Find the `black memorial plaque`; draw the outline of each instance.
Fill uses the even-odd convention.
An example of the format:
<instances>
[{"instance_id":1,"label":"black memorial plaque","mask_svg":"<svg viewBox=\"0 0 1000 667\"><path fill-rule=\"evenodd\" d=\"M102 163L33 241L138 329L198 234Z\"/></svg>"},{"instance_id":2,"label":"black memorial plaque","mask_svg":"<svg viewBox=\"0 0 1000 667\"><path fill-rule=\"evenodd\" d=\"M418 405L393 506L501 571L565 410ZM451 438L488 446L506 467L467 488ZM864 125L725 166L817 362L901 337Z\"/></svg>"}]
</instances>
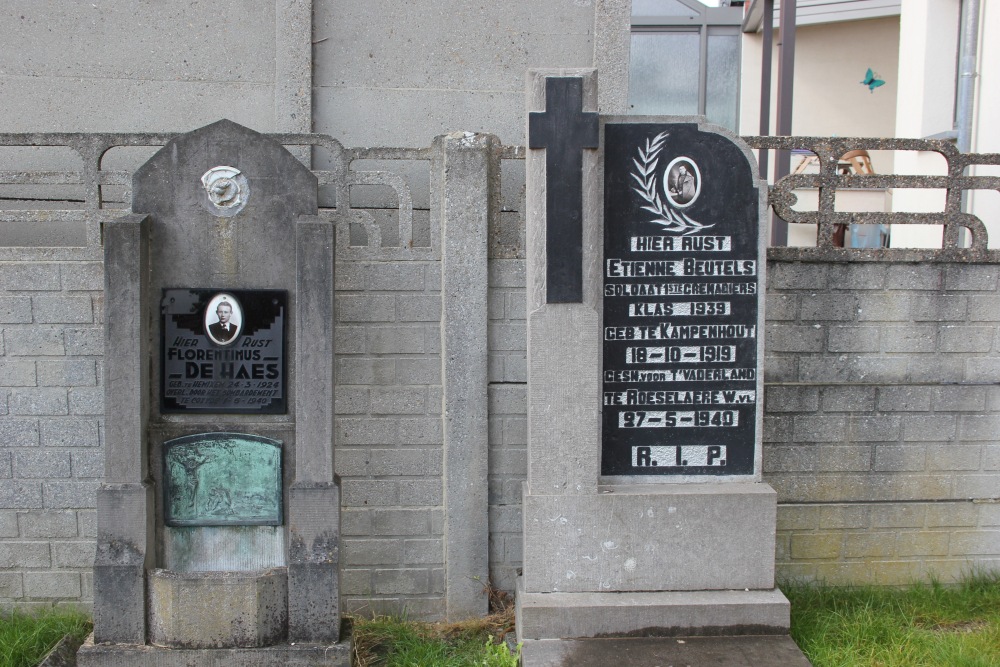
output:
<instances>
[{"instance_id":1,"label":"black memorial plaque","mask_svg":"<svg viewBox=\"0 0 1000 667\"><path fill-rule=\"evenodd\" d=\"M161 340L161 413L240 413L279 414L287 412L285 349L285 323L287 311L287 292L283 290L184 289L163 289Z\"/></svg>"},{"instance_id":2,"label":"black memorial plaque","mask_svg":"<svg viewBox=\"0 0 1000 667\"><path fill-rule=\"evenodd\" d=\"M602 475L753 475L757 427L760 272L758 193L747 158L736 144L721 135L699 131L695 124L607 123L605 127L605 194Z\"/></svg>"}]
</instances>

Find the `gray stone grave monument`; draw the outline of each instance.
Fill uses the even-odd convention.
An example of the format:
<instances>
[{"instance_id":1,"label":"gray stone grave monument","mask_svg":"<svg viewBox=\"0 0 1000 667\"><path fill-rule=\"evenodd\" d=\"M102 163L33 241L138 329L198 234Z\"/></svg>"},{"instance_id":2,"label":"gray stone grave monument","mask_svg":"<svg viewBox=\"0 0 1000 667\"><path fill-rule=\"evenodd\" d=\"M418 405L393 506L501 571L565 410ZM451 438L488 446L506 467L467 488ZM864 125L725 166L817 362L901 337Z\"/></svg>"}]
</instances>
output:
<instances>
[{"instance_id":1,"label":"gray stone grave monument","mask_svg":"<svg viewBox=\"0 0 1000 667\"><path fill-rule=\"evenodd\" d=\"M598 117L595 70L536 70L528 73L529 149L527 156L528 475L523 494L524 563L517 593L517 627L526 665L551 664L548 639L700 635L788 634L790 605L774 584L776 492L761 480L762 346L765 253L761 231L766 193L748 148L733 136L696 118Z\"/></svg>"},{"instance_id":2,"label":"gray stone grave monument","mask_svg":"<svg viewBox=\"0 0 1000 667\"><path fill-rule=\"evenodd\" d=\"M333 364L334 228L317 216L317 178L278 142L226 120L175 138L136 172L133 182L133 214L105 226L105 479L98 492L98 540L95 567L94 635L77 654L81 667L137 666L350 665L350 640L342 638L338 586L340 494L333 461Z\"/></svg>"}]
</instances>

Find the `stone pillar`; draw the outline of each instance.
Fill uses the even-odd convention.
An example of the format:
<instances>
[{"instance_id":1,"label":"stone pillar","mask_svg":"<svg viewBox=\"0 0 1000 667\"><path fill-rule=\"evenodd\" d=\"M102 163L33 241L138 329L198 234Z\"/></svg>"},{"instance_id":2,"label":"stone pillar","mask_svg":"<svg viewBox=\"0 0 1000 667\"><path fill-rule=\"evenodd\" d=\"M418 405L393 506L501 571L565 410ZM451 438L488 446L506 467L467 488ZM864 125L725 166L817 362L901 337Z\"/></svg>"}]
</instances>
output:
<instances>
[{"instance_id":1,"label":"stone pillar","mask_svg":"<svg viewBox=\"0 0 1000 667\"><path fill-rule=\"evenodd\" d=\"M488 474L488 351L487 341L488 233L490 216L494 214L498 202L491 200L490 187L497 170L492 153L497 141L494 136L459 132L444 137L442 220L442 295L443 307L442 356L444 393L445 505L446 524L445 561L446 616L451 621L485 614L489 609L485 587L489 574L489 534L487 480Z\"/></svg>"},{"instance_id":2,"label":"stone pillar","mask_svg":"<svg viewBox=\"0 0 1000 667\"><path fill-rule=\"evenodd\" d=\"M289 559L288 568L289 642L332 643L340 639L339 580L339 552L340 484L334 473L334 278L335 230L332 224L312 216L302 216L296 226L297 267L296 282L298 299L296 313L297 344L296 363L296 443L295 480L289 492Z\"/></svg>"},{"instance_id":3,"label":"stone pillar","mask_svg":"<svg viewBox=\"0 0 1000 667\"><path fill-rule=\"evenodd\" d=\"M527 487L530 493L547 495L595 493L597 489L600 427L598 372L600 362L598 306L600 302L601 248L600 203L597 174L597 150L583 150L583 262L583 297L581 303L546 303L546 212L546 159L544 150L528 149L526 156L526 177L529 187L526 203L526 257L528 340L528 470ZM546 80L550 77L581 77L584 111L597 111L597 71L592 69L531 70L527 79L528 112L544 111L546 107Z\"/></svg>"},{"instance_id":4,"label":"stone pillar","mask_svg":"<svg viewBox=\"0 0 1000 667\"><path fill-rule=\"evenodd\" d=\"M142 644L146 641L145 572L153 557L153 491L147 480L146 425L148 414L150 312L148 240L151 221L144 215L130 215L105 225L105 344L104 387L106 411L105 426L105 479L97 494L98 518L98 539L95 566L94 637L99 642Z\"/></svg>"}]
</instances>

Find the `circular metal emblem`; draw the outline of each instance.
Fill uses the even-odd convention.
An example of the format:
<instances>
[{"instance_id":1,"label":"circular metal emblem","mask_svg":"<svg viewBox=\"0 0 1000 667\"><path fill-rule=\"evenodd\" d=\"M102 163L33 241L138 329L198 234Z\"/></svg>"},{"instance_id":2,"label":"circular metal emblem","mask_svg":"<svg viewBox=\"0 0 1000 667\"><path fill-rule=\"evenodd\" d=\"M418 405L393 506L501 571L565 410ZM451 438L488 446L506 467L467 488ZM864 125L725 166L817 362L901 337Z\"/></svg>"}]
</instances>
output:
<instances>
[{"instance_id":1,"label":"circular metal emblem","mask_svg":"<svg viewBox=\"0 0 1000 667\"><path fill-rule=\"evenodd\" d=\"M210 210L216 216L228 217L236 214L245 206L250 194L249 183L247 179L238 169L228 166L218 166L207 171L201 179L211 205Z\"/></svg>"}]
</instances>

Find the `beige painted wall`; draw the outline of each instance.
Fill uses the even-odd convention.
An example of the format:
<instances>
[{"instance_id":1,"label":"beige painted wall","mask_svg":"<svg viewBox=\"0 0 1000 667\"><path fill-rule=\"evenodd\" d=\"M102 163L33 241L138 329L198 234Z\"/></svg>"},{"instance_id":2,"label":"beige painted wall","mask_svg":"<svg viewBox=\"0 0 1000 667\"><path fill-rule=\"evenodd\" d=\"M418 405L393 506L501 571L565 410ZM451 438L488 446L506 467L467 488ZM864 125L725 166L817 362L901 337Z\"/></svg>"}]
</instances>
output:
<instances>
[{"instance_id":1,"label":"beige painted wall","mask_svg":"<svg viewBox=\"0 0 1000 667\"><path fill-rule=\"evenodd\" d=\"M896 104L896 76L899 48L899 21L895 17L800 27L796 30L796 47L792 130L794 135L892 136L895 130ZM741 88L741 134L758 134L759 128L761 34L745 34ZM869 66L882 76L886 84L872 92L860 83ZM771 126L773 131L776 105L778 49L775 45L772 78Z\"/></svg>"},{"instance_id":2,"label":"beige painted wall","mask_svg":"<svg viewBox=\"0 0 1000 667\"><path fill-rule=\"evenodd\" d=\"M977 113L975 119L972 151L980 153L1000 153L1000 106L1000 6L995 2L983 2L981 6L980 25L980 45L978 62L977 99ZM990 238L989 247L1000 248L1000 191L974 191L970 197L970 211L981 218L986 225ZM1000 166L976 168L973 173L977 175L1000 176Z\"/></svg>"},{"instance_id":3,"label":"beige painted wall","mask_svg":"<svg viewBox=\"0 0 1000 667\"><path fill-rule=\"evenodd\" d=\"M900 20L901 32L900 51L908 56L899 63L898 81L897 137L919 138L950 130L954 124L955 71L958 43L959 3L955 0L909 0L902 5ZM892 229L891 242L892 247L921 247L936 248L941 246L942 227L927 225L897 225ZM943 211L944 197L941 191L897 190L893 194L892 211L930 212ZM898 152L895 162L897 174L946 174L946 164L939 155L932 153Z\"/></svg>"},{"instance_id":4,"label":"beige painted wall","mask_svg":"<svg viewBox=\"0 0 1000 667\"><path fill-rule=\"evenodd\" d=\"M796 45L792 133L798 136L894 136L896 120L896 74L899 50L899 19L893 17L799 27L796 32ZM745 34L743 42L743 65L741 87L741 113L740 130L742 134L759 134L760 72L763 39L760 34ZM855 198L848 195L838 200L839 210L883 210L888 205L885 194L859 193ZM799 246L816 245L815 225L790 225L788 245ZM777 60L779 55L776 43L773 50L770 126L774 133L777 103ZM875 172L889 173L892 169L892 154L874 153L871 157ZM870 66L886 83L872 92L860 82ZM817 197L815 191L801 193L797 210L815 210ZM797 166L799 158L793 156L792 169Z\"/></svg>"}]
</instances>

